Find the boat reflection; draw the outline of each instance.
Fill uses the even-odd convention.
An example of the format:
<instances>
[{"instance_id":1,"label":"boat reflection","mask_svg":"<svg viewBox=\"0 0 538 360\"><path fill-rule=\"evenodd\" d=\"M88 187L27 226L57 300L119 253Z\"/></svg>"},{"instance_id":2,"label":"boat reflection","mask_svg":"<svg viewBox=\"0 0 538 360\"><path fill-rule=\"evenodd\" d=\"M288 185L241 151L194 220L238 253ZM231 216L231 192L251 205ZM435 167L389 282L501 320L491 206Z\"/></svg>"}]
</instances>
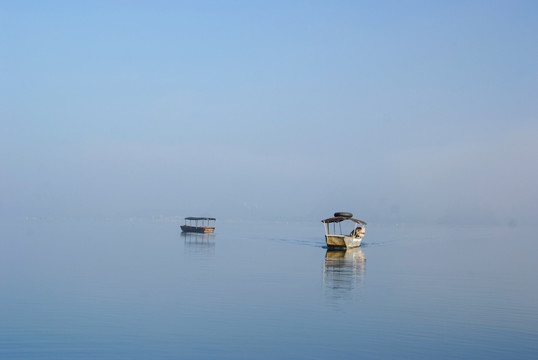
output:
<instances>
[{"instance_id":1,"label":"boat reflection","mask_svg":"<svg viewBox=\"0 0 538 360\"><path fill-rule=\"evenodd\" d=\"M182 232L181 236L184 240L184 246L187 251L193 253L213 253L215 248L215 234L199 233L186 233Z\"/></svg>"},{"instance_id":2,"label":"boat reflection","mask_svg":"<svg viewBox=\"0 0 538 360\"><path fill-rule=\"evenodd\" d=\"M325 288L333 298L352 298L354 294L353 291L361 281L364 275L365 265L365 257L361 248L354 248L345 250L327 250L324 263L323 274L323 283Z\"/></svg>"}]
</instances>

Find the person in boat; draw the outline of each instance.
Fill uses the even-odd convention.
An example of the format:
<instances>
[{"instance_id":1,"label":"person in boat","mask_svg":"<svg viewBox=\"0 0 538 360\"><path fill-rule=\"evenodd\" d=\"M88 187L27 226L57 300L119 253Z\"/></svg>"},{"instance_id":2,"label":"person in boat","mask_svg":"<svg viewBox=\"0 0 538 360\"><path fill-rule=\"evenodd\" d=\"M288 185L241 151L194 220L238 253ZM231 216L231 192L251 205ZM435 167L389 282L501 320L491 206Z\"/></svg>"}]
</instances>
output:
<instances>
[{"instance_id":1,"label":"person in boat","mask_svg":"<svg viewBox=\"0 0 538 360\"><path fill-rule=\"evenodd\" d=\"M350 236L355 237L360 237L362 234L361 235L362 227L358 227L356 228L351 232Z\"/></svg>"}]
</instances>

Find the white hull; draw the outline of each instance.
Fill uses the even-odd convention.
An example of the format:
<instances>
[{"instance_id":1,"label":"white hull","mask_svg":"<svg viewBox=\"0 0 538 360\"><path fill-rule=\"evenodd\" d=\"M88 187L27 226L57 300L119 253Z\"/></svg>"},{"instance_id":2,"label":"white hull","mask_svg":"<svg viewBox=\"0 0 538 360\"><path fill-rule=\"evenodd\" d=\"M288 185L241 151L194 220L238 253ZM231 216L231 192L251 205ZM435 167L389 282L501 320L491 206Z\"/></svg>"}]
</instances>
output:
<instances>
[{"instance_id":1,"label":"white hull","mask_svg":"<svg viewBox=\"0 0 538 360\"><path fill-rule=\"evenodd\" d=\"M359 247L362 241L362 237L353 237L345 235L325 235L326 243L328 248L350 248Z\"/></svg>"}]
</instances>

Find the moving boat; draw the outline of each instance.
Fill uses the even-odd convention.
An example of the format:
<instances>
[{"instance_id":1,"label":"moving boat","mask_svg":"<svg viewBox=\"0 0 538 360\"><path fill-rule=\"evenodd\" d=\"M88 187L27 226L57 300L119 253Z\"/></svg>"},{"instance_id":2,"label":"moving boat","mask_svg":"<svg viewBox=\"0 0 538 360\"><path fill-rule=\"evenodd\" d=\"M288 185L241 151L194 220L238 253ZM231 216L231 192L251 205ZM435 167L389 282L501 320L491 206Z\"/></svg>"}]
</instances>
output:
<instances>
[{"instance_id":1,"label":"moving boat","mask_svg":"<svg viewBox=\"0 0 538 360\"><path fill-rule=\"evenodd\" d=\"M354 218L352 213L346 212L336 212L333 217L322 220L324 224L326 244L328 249L343 249L357 247L361 245L363 237L365 236L365 228L367 223L361 220ZM352 225L352 229L349 234L345 231L351 229ZM344 221L344 229L341 227Z\"/></svg>"},{"instance_id":2,"label":"moving boat","mask_svg":"<svg viewBox=\"0 0 538 360\"><path fill-rule=\"evenodd\" d=\"M216 218L208 217L185 217L185 225L180 226L183 232L200 233L213 233L215 229ZM193 224L194 221L194 226Z\"/></svg>"}]
</instances>

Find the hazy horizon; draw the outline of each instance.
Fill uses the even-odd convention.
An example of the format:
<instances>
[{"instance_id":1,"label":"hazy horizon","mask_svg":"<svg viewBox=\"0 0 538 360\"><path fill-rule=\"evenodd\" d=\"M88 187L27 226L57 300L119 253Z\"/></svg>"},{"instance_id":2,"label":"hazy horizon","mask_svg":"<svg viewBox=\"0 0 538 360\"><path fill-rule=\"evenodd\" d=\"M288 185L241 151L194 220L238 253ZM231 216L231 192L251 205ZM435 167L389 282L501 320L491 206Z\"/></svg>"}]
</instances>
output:
<instances>
[{"instance_id":1,"label":"hazy horizon","mask_svg":"<svg viewBox=\"0 0 538 360\"><path fill-rule=\"evenodd\" d=\"M526 1L453 3L407 2L215 2L95 2L84 4L56 1L46 3L5 1L0 6L0 217L133 217L210 215L218 218L279 219L321 219L336 211L350 211L371 223L489 223L533 225L538 214L538 169L535 158L538 153L538 4Z\"/></svg>"}]
</instances>

